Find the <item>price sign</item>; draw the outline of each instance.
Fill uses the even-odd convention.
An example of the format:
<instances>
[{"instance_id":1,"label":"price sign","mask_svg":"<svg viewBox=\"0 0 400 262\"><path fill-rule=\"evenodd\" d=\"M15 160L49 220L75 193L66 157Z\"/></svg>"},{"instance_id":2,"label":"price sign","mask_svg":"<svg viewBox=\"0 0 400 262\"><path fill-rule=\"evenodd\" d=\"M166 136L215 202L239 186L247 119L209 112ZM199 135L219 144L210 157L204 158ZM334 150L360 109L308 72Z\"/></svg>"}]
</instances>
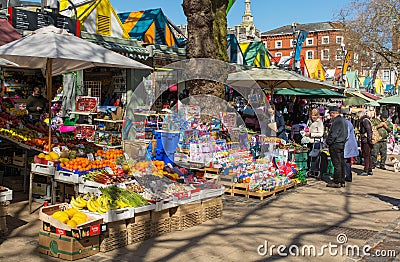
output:
<instances>
[{"instance_id":1,"label":"price sign","mask_svg":"<svg viewBox=\"0 0 400 262\"><path fill-rule=\"evenodd\" d=\"M113 170L109 167L105 167L106 172L110 174L114 174Z\"/></svg>"},{"instance_id":2,"label":"price sign","mask_svg":"<svg viewBox=\"0 0 400 262\"><path fill-rule=\"evenodd\" d=\"M59 148L58 147L55 147L51 149L59 155L61 154L61 152Z\"/></svg>"},{"instance_id":3,"label":"price sign","mask_svg":"<svg viewBox=\"0 0 400 262\"><path fill-rule=\"evenodd\" d=\"M128 159L126 160L130 159L129 155L126 153L124 153L125 159Z\"/></svg>"},{"instance_id":4,"label":"price sign","mask_svg":"<svg viewBox=\"0 0 400 262\"><path fill-rule=\"evenodd\" d=\"M108 147L103 147L103 151L106 152L108 151Z\"/></svg>"},{"instance_id":5,"label":"price sign","mask_svg":"<svg viewBox=\"0 0 400 262\"><path fill-rule=\"evenodd\" d=\"M10 129L10 126L7 122L6 127L8 129Z\"/></svg>"},{"instance_id":6,"label":"price sign","mask_svg":"<svg viewBox=\"0 0 400 262\"><path fill-rule=\"evenodd\" d=\"M79 156L80 155L84 155L84 153L82 149L78 149Z\"/></svg>"},{"instance_id":7,"label":"price sign","mask_svg":"<svg viewBox=\"0 0 400 262\"><path fill-rule=\"evenodd\" d=\"M42 133L38 133L38 138L43 138L43 134Z\"/></svg>"},{"instance_id":8,"label":"price sign","mask_svg":"<svg viewBox=\"0 0 400 262\"><path fill-rule=\"evenodd\" d=\"M84 149L85 148L83 144L78 144L78 146L79 148Z\"/></svg>"},{"instance_id":9,"label":"price sign","mask_svg":"<svg viewBox=\"0 0 400 262\"><path fill-rule=\"evenodd\" d=\"M96 156L95 159L98 160L102 160L102 157L100 156Z\"/></svg>"},{"instance_id":10,"label":"price sign","mask_svg":"<svg viewBox=\"0 0 400 262\"><path fill-rule=\"evenodd\" d=\"M64 146L62 146L62 151L68 151L69 150L68 147Z\"/></svg>"},{"instance_id":11,"label":"price sign","mask_svg":"<svg viewBox=\"0 0 400 262\"><path fill-rule=\"evenodd\" d=\"M19 129L23 129L24 127L22 123L20 121L18 124Z\"/></svg>"},{"instance_id":12,"label":"price sign","mask_svg":"<svg viewBox=\"0 0 400 262\"><path fill-rule=\"evenodd\" d=\"M94 161L94 157L92 153L88 153L90 154L87 154L87 159L88 157L89 161Z\"/></svg>"},{"instance_id":13,"label":"price sign","mask_svg":"<svg viewBox=\"0 0 400 262\"><path fill-rule=\"evenodd\" d=\"M58 144L58 139L54 137L53 140L53 144Z\"/></svg>"}]
</instances>

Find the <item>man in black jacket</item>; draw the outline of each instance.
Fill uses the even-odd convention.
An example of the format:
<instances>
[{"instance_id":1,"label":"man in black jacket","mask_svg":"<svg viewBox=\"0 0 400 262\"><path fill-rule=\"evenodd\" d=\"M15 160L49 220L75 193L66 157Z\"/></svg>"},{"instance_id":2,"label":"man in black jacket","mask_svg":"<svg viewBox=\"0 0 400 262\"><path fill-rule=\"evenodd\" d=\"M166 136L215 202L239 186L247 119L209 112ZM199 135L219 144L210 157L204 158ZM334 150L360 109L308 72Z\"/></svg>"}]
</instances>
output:
<instances>
[{"instance_id":1,"label":"man in black jacket","mask_svg":"<svg viewBox=\"0 0 400 262\"><path fill-rule=\"evenodd\" d=\"M40 94L40 90L39 87L35 87L31 96L29 96L26 103L26 107L28 111L32 118L32 120L35 124L40 118L41 114L45 112L47 103L47 100Z\"/></svg>"},{"instance_id":2,"label":"man in black jacket","mask_svg":"<svg viewBox=\"0 0 400 262\"><path fill-rule=\"evenodd\" d=\"M373 146L372 141L372 124L370 120L364 111L359 111L358 114L359 119L360 123L361 146L362 154L363 152L364 164L364 171L360 175L364 176L371 175L373 174L372 169L372 164L371 151Z\"/></svg>"},{"instance_id":3,"label":"man in black jacket","mask_svg":"<svg viewBox=\"0 0 400 262\"><path fill-rule=\"evenodd\" d=\"M327 184L328 187L340 188L345 186L345 175L344 146L348 136L348 129L347 124L344 118L339 115L339 109L336 105L329 108L329 112L332 120L332 124L329 130L328 135L326 139L326 143L329 147L329 151L332 163L334 167L333 181Z\"/></svg>"}]
</instances>

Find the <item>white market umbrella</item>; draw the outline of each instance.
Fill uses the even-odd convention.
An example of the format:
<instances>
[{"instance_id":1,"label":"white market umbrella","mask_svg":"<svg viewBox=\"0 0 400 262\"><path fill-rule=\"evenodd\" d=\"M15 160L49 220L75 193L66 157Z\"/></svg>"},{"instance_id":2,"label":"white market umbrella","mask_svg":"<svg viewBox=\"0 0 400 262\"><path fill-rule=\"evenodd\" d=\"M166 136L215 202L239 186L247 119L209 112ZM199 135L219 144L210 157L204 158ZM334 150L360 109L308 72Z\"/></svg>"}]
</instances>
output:
<instances>
[{"instance_id":1,"label":"white market umbrella","mask_svg":"<svg viewBox=\"0 0 400 262\"><path fill-rule=\"evenodd\" d=\"M328 84L329 83L319 81L309 78L303 76L299 74L292 71L289 71L276 68L266 68L262 69L258 68L254 68L249 70L245 70L229 74L227 81L228 85L240 87L254 87L258 86L264 89L289 88L310 88L317 89L322 88L337 89L341 87Z\"/></svg>"},{"instance_id":2,"label":"white market umbrella","mask_svg":"<svg viewBox=\"0 0 400 262\"><path fill-rule=\"evenodd\" d=\"M19 67L19 65L15 63L5 59L1 58L0 59L0 66L11 67Z\"/></svg>"},{"instance_id":3,"label":"white market umbrella","mask_svg":"<svg viewBox=\"0 0 400 262\"><path fill-rule=\"evenodd\" d=\"M151 70L152 68L119 54L105 48L69 34L66 30L57 28L53 26L48 26L35 31L30 35L14 41L0 47L0 57L8 60L19 65L19 67L35 69L41 69L46 77L47 95L50 102L51 100L52 80L52 76L74 71L98 66L105 67L130 68ZM51 150L51 128L49 125L49 147ZM49 111L52 105L49 104Z\"/></svg>"}]
</instances>

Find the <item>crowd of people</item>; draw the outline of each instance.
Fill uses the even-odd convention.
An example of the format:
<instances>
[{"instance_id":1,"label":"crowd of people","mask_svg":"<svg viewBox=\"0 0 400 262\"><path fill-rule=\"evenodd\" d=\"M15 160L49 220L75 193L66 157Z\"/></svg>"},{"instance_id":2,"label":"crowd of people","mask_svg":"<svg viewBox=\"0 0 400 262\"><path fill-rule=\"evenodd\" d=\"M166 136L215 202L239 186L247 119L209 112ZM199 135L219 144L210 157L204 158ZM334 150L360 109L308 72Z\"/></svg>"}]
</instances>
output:
<instances>
[{"instance_id":1,"label":"crowd of people","mask_svg":"<svg viewBox=\"0 0 400 262\"><path fill-rule=\"evenodd\" d=\"M300 103L298 110L286 107L283 110L273 103L268 107L267 114L267 119L257 119L256 112L248 102L240 112L247 126L253 129L258 130L265 135L273 134L286 142L293 142L299 144L307 145L309 152L308 170L310 174L314 170L320 170L319 166L315 167L313 159L318 159L318 154L324 147L329 149L329 153L333 166L333 170L332 181L326 186L336 188L345 187L346 182L352 182L352 165L356 159L364 166L363 171L357 175L365 176L369 176L373 175L373 169L378 168L386 171L387 149L387 141L390 134L393 130L393 126L392 122L398 121L398 115L394 114L390 120L388 110L384 109L378 113L373 109L361 109L355 113L348 108L341 108L337 106L324 107L323 105L306 107ZM290 115L289 111L295 111L297 119ZM287 126L290 126L290 132L287 132ZM285 121L286 116L291 119ZM308 110L309 114L305 113L304 110ZM319 174L316 178L322 178Z\"/></svg>"}]
</instances>

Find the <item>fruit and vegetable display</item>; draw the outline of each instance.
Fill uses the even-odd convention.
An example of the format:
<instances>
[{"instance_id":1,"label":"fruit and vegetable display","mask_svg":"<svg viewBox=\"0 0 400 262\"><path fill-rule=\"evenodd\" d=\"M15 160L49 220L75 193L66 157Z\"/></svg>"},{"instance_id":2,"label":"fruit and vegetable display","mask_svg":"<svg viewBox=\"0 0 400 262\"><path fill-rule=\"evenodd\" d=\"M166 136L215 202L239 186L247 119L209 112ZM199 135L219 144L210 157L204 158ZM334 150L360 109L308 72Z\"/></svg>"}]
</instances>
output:
<instances>
[{"instance_id":1,"label":"fruit and vegetable display","mask_svg":"<svg viewBox=\"0 0 400 262\"><path fill-rule=\"evenodd\" d=\"M96 212L102 214L104 214L111 210L114 210L122 208L131 207L135 208L147 205L149 204L141 195L137 193L127 189L123 189L116 186L109 186L111 187L100 188L102 195L98 196L91 194L87 194L84 196L79 196L76 198L72 198L70 202L71 206L77 210L86 209L92 212Z\"/></svg>"},{"instance_id":2,"label":"fruit and vegetable display","mask_svg":"<svg viewBox=\"0 0 400 262\"><path fill-rule=\"evenodd\" d=\"M52 214L52 217L61 222L71 227L71 228L75 228L80 224L87 222L87 215L81 212L76 208L72 205L74 207L65 210L63 211L57 211Z\"/></svg>"}]
</instances>

